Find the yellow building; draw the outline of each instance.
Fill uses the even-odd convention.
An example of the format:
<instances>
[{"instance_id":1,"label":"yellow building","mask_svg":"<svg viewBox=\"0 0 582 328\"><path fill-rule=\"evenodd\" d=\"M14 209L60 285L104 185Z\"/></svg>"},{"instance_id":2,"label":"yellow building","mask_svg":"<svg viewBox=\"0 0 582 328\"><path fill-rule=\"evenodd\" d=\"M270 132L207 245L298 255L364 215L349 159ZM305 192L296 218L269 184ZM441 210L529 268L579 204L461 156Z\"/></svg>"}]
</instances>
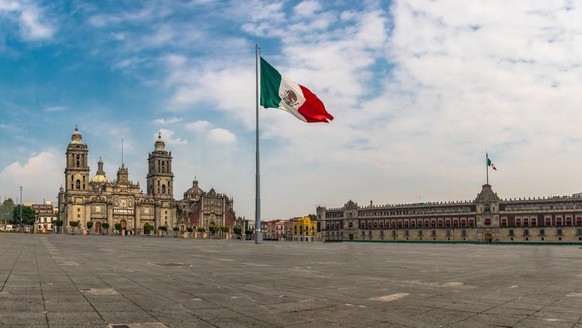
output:
<instances>
[{"instance_id":1,"label":"yellow building","mask_svg":"<svg viewBox=\"0 0 582 328\"><path fill-rule=\"evenodd\" d=\"M304 217L300 218L293 222L292 237L292 241L314 241L317 233L317 222L311 220L309 216Z\"/></svg>"}]
</instances>

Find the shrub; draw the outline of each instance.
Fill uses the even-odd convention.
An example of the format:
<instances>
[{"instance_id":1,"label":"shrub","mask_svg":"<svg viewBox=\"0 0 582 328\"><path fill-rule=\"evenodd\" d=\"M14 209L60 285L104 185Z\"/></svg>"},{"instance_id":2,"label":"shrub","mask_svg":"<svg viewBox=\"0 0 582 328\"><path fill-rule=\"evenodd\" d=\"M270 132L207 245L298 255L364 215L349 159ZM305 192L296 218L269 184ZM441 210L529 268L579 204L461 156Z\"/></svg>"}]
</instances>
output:
<instances>
[{"instance_id":1,"label":"shrub","mask_svg":"<svg viewBox=\"0 0 582 328\"><path fill-rule=\"evenodd\" d=\"M188 227L187 230L190 234L191 233L193 232L193 228L192 227Z\"/></svg>"},{"instance_id":2,"label":"shrub","mask_svg":"<svg viewBox=\"0 0 582 328\"><path fill-rule=\"evenodd\" d=\"M88 222L87 223L87 229L91 229L93 227L93 223L94 222L90 221Z\"/></svg>"}]
</instances>

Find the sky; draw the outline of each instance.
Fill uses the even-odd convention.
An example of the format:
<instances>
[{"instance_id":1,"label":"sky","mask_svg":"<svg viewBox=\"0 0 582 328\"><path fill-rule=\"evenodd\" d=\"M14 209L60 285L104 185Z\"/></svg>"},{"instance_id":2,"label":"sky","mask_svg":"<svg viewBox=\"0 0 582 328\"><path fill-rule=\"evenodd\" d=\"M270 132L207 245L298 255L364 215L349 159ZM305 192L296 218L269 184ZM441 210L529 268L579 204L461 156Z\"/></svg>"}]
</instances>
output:
<instances>
[{"instance_id":1,"label":"sky","mask_svg":"<svg viewBox=\"0 0 582 328\"><path fill-rule=\"evenodd\" d=\"M498 170L489 172L489 183L502 199L567 195L582 191L582 1L476 1L448 0L370 1L154 0L148 1L0 0L0 197L19 200L19 186L23 187L23 202L56 201L59 188L64 183L65 151L76 125L88 147L92 178L102 157L107 176L114 179L123 159L132 180L146 186L147 160L159 132L173 156L174 196L180 200L195 178L205 192L212 188L233 198L237 217L255 218L255 45L259 44L263 58L289 78L305 86L318 95L335 119L330 123L307 124L283 111L260 108L261 219L289 218L315 213L316 207L339 208L351 199L361 205L473 200L486 182L486 151Z\"/></svg>"}]
</instances>

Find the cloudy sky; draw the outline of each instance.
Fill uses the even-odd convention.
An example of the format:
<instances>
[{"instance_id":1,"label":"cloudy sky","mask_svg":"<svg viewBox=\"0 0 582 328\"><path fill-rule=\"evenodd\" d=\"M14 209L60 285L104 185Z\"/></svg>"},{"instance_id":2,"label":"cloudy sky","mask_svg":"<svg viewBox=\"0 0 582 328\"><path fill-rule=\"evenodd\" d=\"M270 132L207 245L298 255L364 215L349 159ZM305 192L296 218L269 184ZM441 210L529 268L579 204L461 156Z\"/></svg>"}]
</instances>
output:
<instances>
[{"instance_id":1,"label":"cloudy sky","mask_svg":"<svg viewBox=\"0 0 582 328\"><path fill-rule=\"evenodd\" d=\"M64 181L65 151L76 124L89 147L91 177L101 156L108 176L113 179L121 162L121 139L131 180L145 186L148 154L159 131L174 158L175 196L178 200L196 177L204 191L213 188L234 198L237 215L254 218L255 162L255 44L260 44L262 56L287 76L314 91L335 118L330 124L307 124L282 111L260 109L262 219L294 217L315 212L315 206L340 207L350 199L362 205L474 199L486 180L485 151L499 170L490 173L490 183L501 198L564 195L582 191L582 1L466 1L458 0L362 1L162 0L156 1L0 0L0 197L19 198L19 186L23 186L23 201L56 201L58 190Z\"/></svg>"}]
</instances>

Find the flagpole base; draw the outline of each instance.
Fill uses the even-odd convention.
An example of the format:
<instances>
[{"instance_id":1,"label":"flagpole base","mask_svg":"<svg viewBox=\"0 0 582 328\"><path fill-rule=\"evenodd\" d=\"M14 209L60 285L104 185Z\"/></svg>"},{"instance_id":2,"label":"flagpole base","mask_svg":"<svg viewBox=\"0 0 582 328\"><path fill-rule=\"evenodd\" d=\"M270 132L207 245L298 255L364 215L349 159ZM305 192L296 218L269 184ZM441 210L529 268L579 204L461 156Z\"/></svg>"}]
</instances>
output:
<instances>
[{"instance_id":1,"label":"flagpole base","mask_svg":"<svg viewBox=\"0 0 582 328\"><path fill-rule=\"evenodd\" d=\"M255 235L255 244L262 244L263 242L263 236L262 232L256 232Z\"/></svg>"}]
</instances>

